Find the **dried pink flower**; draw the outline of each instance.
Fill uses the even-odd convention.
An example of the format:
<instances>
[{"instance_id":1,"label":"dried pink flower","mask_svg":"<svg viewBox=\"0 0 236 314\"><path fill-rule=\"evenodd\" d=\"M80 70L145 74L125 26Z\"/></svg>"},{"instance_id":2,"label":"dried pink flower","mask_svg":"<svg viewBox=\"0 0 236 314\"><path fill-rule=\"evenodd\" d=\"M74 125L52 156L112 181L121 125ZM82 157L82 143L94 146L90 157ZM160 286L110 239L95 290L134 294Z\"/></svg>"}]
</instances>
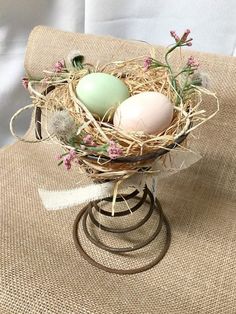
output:
<instances>
[{"instance_id":1,"label":"dried pink flower","mask_svg":"<svg viewBox=\"0 0 236 314\"><path fill-rule=\"evenodd\" d=\"M71 168L71 159L67 157L68 155L65 157L64 157L63 161L64 167L65 165L66 170L70 170Z\"/></svg>"},{"instance_id":2,"label":"dried pink flower","mask_svg":"<svg viewBox=\"0 0 236 314\"><path fill-rule=\"evenodd\" d=\"M151 65L152 63L152 58L150 57L148 57L144 59L144 71L147 71Z\"/></svg>"},{"instance_id":3,"label":"dried pink flower","mask_svg":"<svg viewBox=\"0 0 236 314\"><path fill-rule=\"evenodd\" d=\"M93 139L91 135L89 134L87 134L83 139L83 143L89 146L96 146L96 144Z\"/></svg>"},{"instance_id":4,"label":"dried pink flower","mask_svg":"<svg viewBox=\"0 0 236 314\"><path fill-rule=\"evenodd\" d=\"M199 66L199 62L192 56L190 56L187 61L187 64L189 67L196 68Z\"/></svg>"},{"instance_id":5,"label":"dried pink flower","mask_svg":"<svg viewBox=\"0 0 236 314\"><path fill-rule=\"evenodd\" d=\"M76 151L73 149L72 148L69 152L69 156L71 159L71 160L75 158L76 156Z\"/></svg>"},{"instance_id":6,"label":"dried pink flower","mask_svg":"<svg viewBox=\"0 0 236 314\"><path fill-rule=\"evenodd\" d=\"M63 59L61 60L56 62L56 65L55 63L54 68L55 72L59 73L62 72L62 71L65 67L65 63Z\"/></svg>"},{"instance_id":7,"label":"dried pink flower","mask_svg":"<svg viewBox=\"0 0 236 314\"><path fill-rule=\"evenodd\" d=\"M188 46L192 46L192 42L190 41L189 41L185 44ZM192 40L192 38L188 39L191 40Z\"/></svg>"},{"instance_id":8,"label":"dried pink flower","mask_svg":"<svg viewBox=\"0 0 236 314\"><path fill-rule=\"evenodd\" d=\"M175 40L177 43L180 39L178 35L177 35L175 31L170 31L170 34Z\"/></svg>"},{"instance_id":9,"label":"dried pink flower","mask_svg":"<svg viewBox=\"0 0 236 314\"><path fill-rule=\"evenodd\" d=\"M114 159L123 155L123 151L122 150L114 141L110 141L109 146L107 150L108 153L110 158L113 159Z\"/></svg>"},{"instance_id":10,"label":"dried pink flower","mask_svg":"<svg viewBox=\"0 0 236 314\"><path fill-rule=\"evenodd\" d=\"M66 169L69 170L71 169L71 162L75 159L76 155L76 151L73 149L71 149L67 155L63 158L63 163Z\"/></svg>"},{"instance_id":11,"label":"dried pink flower","mask_svg":"<svg viewBox=\"0 0 236 314\"><path fill-rule=\"evenodd\" d=\"M181 38L177 35L175 31L170 31L170 35L174 38L176 42L180 42L182 44L187 44L185 45L190 46L192 45L191 40L192 42L192 38L189 38L188 40L188 35L189 35L191 31L188 29L186 29L186 30L182 36L181 37Z\"/></svg>"},{"instance_id":12,"label":"dried pink flower","mask_svg":"<svg viewBox=\"0 0 236 314\"><path fill-rule=\"evenodd\" d=\"M22 84L25 89L28 89L29 79L27 77L23 77L22 80Z\"/></svg>"},{"instance_id":13,"label":"dried pink flower","mask_svg":"<svg viewBox=\"0 0 236 314\"><path fill-rule=\"evenodd\" d=\"M181 38L181 42L183 42L183 43L187 41L187 38L191 31L188 29L186 29L186 30L182 36Z\"/></svg>"}]
</instances>

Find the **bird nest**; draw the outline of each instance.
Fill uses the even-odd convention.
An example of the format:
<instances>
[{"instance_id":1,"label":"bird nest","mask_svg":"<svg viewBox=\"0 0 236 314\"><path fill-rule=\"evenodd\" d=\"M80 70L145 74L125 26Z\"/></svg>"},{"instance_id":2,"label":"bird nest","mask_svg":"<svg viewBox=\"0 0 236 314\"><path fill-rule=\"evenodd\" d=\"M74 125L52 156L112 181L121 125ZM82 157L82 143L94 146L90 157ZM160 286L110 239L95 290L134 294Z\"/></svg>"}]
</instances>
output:
<instances>
[{"instance_id":1,"label":"bird nest","mask_svg":"<svg viewBox=\"0 0 236 314\"><path fill-rule=\"evenodd\" d=\"M174 75L169 63L163 64L150 57L143 64L144 58L138 58L130 60L113 62L108 64L96 66L80 62L75 64L76 57L72 61L73 67L66 67L63 61L58 62L53 72L46 72L45 78L39 82L28 81L27 84L33 100L32 106L39 108L46 120L44 127L48 138L62 147L64 151L58 158L60 164L64 163L68 170L74 162L84 172L88 173L91 178L99 181L120 179L140 171L149 171L154 160L177 146L181 148L187 135L192 131L211 118L218 110L218 100L214 93L195 83L202 79L198 74L194 73L197 68L197 64L190 60L184 71ZM103 118L93 115L79 99L76 94L75 88L82 77L93 72L100 72L110 74L122 80L128 88L131 96L147 91L152 91L164 94L174 106L174 114L171 123L165 130L158 134L148 134L142 131L134 132L128 132L115 127L112 122L112 110L108 111ZM212 113L207 115L204 106L203 94L214 98L217 109ZM35 85L39 86L43 92L39 92ZM38 120L38 135L41 127ZM176 42L176 46L181 46L181 42ZM12 118L12 122L16 118L17 114Z\"/></svg>"}]
</instances>

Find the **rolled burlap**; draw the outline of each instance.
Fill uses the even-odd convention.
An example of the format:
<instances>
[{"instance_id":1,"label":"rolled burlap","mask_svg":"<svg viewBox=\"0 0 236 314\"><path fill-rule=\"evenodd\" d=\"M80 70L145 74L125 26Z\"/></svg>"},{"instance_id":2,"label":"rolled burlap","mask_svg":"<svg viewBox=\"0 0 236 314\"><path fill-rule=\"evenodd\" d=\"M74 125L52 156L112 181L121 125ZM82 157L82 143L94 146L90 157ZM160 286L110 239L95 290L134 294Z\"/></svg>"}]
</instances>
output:
<instances>
[{"instance_id":1,"label":"rolled burlap","mask_svg":"<svg viewBox=\"0 0 236 314\"><path fill-rule=\"evenodd\" d=\"M226 314L235 313L236 305L236 238L235 233L236 221L235 138L236 62L235 58L199 53L194 53L201 63L202 70L210 75L211 89L217 92L221 102L220 113L201 128L194 146L203 156L202 160L190 168L159 182L159 198L172 226L172 243L167 255L157 266L146 272L137 275L125 276L106 273L93 267L80 257L74 245L72 237L72 225L79 208L74 208L56 212L48 212L43 208L37 192L38 186L50 189L72 187L78 184L87 184L87 178L78 175L75 169L69 172L57 166L53 156L59 149L47 143L29 144L19 142L1 151L0 157L1 179L1 202L0 219L1 223L0 278L0 312L14 314L53 313L57 314L86 313L122 313L185 314L194 313L211 314L222 313ZM41 77L43 70L51 67L57 60L67 56L70 50L77 49L91 62L117 60L145 54L149 51L148 45L130 42L108 37L66 33L45 27L36 27L30 36L25 60L26 72L33 78ZM92 246L91 251L98 261L103 253ZM140 262L129 257L131 266ZM158 48L158 53L162 53L164 49Z\"/></svg>"},{"instance_id":2,"label":"rolled burlap","mask_svg":"<svg viewBox=\"0 0 236 314\"><path fill-rule=\"evenodd\" d=\"M145 55L150 52L151 46L144 43L134 43L119 39L115 39L112 37L100 37L93 35L89 35L77 33L62 32L52 28L39 26L34 28L29 38L29 43L27 47L25 59L25 68L27 75L33 78L41 78L43 74L43 70L52 70L55 63L63 58L67 59L69 53L74 50L78 50L81 54L85 56L85 62L96 64L98 61L102 63L107 63L111 61L120 60Z\"/></svg>"}]
</instances>

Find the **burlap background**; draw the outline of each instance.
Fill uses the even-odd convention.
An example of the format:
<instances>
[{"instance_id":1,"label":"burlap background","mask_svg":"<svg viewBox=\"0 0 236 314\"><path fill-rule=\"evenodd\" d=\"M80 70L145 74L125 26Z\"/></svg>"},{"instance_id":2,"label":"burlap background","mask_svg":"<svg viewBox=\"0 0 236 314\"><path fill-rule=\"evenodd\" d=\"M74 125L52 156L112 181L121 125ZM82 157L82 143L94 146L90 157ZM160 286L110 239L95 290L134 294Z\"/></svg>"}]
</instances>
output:
<instances>
[{"instance_id":1,"label":"burlap background","mask_svg":"<svg viewBox=\"0 0 236 314\"><path fill-rule=\"evenodd\" d=\"M75 208L54 212L47 212L42 206L37 191L37 187L54 188L74 187L76 183L86 184L87 179L77 175L76 171L67 172L56 166L54 155L58 148L48 144L30 144L18 143L1 150L0 158L1 180L1 202L0 215L1 219L0 282L0 312L4 314L45 313L65 314L74 313L149 313L162 314L177 313L181 314L190 313L214 314L221 313L236 313L236 272L235 268L236 254L235 146L236 58L196 53L203 70L209 73L211 78L211 89L216 90L221 101L221 110L218 116L202 127L194 147L203 154L202 160L190 168L161 182L159 186L159 198L171 223L173 235L172 243L167 255L158 266L144 273L128 276L122 276L105 273L91 266L79 256L72 239L72 225L79 208ZM25 60L26 72L33 77L40 77L43 69L48 68L59 59L66 56L71 49L78 49L86 56L88 61L119 59L146 54L149 48L146 44L133 43L108 37L99 37L88 35L66 33L44 27L35 28L30 37ZM162 54L164 50L158 46L158 51Z\"/></svg>"}]
</instances>

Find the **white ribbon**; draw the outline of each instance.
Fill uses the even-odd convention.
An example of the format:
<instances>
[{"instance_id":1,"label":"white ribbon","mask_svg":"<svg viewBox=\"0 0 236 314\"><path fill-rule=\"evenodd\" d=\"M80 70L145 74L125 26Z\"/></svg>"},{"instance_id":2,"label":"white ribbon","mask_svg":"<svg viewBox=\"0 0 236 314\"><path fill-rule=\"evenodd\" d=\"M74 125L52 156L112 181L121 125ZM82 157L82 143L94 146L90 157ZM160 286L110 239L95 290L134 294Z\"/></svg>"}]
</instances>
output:
<instances>
[{"instance_id":1,"label":"white ribbon","mask_svg":"<svg viewBox=\"0 0 236 314\"><path fill-rule=\"evenodd\" d=\"M39 194L41 198L43 204L46 209L51 210L56 210L65 208L70 207L92 201L105 198L113 195L114 190L116 182L105 182L107 183L95 184L91 184L86 186L68 190L54 191L50 191L42 189L38 189ZM119 186L119 193L125 193L130 186L137 189L142 190L146 182L149 181L146 174L136 174L121 182Z\"/></svg>"}]
</instances>

